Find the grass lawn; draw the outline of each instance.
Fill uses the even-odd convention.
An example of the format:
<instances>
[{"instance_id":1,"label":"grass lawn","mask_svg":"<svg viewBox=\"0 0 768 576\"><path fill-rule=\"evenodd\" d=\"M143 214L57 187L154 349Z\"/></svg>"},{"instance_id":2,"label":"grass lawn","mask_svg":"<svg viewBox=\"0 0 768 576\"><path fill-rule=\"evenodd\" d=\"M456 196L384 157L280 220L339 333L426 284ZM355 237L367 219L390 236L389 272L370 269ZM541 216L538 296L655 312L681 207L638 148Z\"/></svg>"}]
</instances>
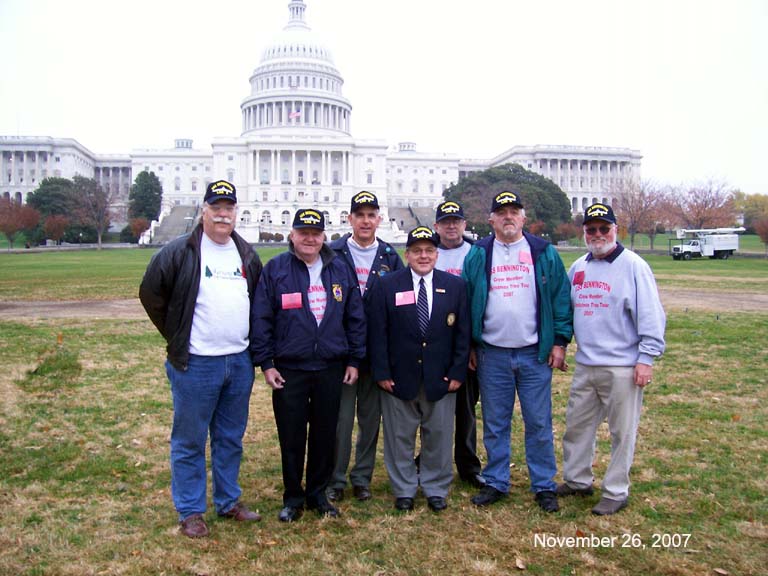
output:
<instances>
[{"instance_id":1,"label":"grass lawn","mask_svg":"<svg viewBox=\"0 0 768 576\"><path fill-rule=\"evenodd\" d=\"M606 519L589 514L598 497L561 499L561 513L541 513L529 494L519 413L513 423L511 497L485 511L468 503L474 490L461 482L453 485L447 512L435 516L420 497L414 514L395 513L380 450L370 503L344 500L340 520L320 520L310 513L292 526L277 522L282 492L279 450L268 388L259 374L253 394L241 476L243 500L263 513L262 523L246 527L208 515L212 538L193 542L178 535L169 486L168 445L172 408L164 367L164 345L148 320L19 319L0 322L0 574L38 575L127 574L133 575L358 574L401 575L424 574L659 575L764 574L768 558L768 495L765 484L768 461L768 352L768 310L748 313L729 312L727 300L719 311L668 313L668 351L657 365L652 386L647 389L635 464L630 508ZM133 298L151 250L116 250L99 252L0 255L0 300ZM734 293L743 287L765 293L768 263L760 259L677 262L668 257L648 257L663 285L719 292L727 282ZM557 374L552 387L558 464L570 375ZM605 470L610 439L604 427L599 434L595 471L599 480ZM567 537L598 538L600 546L576 545ZM567 265L580 254L565 253ZM280 250L262 252L264 261Z\"/></svg>"}]
</instances>

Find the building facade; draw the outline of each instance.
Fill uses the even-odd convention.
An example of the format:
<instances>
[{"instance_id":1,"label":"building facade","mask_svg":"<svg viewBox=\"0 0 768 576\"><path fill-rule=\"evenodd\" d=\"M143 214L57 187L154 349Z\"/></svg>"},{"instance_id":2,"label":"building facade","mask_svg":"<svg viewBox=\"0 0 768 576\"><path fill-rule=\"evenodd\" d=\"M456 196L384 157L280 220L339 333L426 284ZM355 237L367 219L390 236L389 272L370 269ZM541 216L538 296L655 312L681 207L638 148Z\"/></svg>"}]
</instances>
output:
<instances>
[{"instance_id":1,"label":"building facade","mask_svg":"<svg viewBox=\"0 0 768 576\"><path fill-rule=\"evenodd\" d=\"M195 150L190 139L177 139L173 148L165 150L135 150L124 156L95 154L73 139L0 136L0 194L22 203L44 178L54 176L70 178L77 174L94 178L113 194L118 226L127 220L127 200L132 179L143 170L154 172L163 185L163 214L170 213L174 206L198 206L208 182L223 177L237 185L239 203L239 232L250 241L257 241L261 232L287 234L297 207L314 206L324 213L328 235L348 231L347 216L352 195L363 188L378 195L383 219L379 235L390 241L405 239L396 218L390 218L389 209L432 208L441 200L443 191L468 173L507 163L517 163L554 181L568 195L574 215L595 201L611 202L611 190L631 180L640 181L641 152L625 148L538 145L513 147L490 159L464 160L454 153L421 153L414 142L403 142L392 148L383 140L354 139L351 128L352 104L343 96L343 78L336 68L330 51L315 37L306 21L304 0L290 0L288 22L276 39L266 47L249 80L250 92L241 103L241 136L214 139L210 150Z\"/></svg>"}]
</instances>

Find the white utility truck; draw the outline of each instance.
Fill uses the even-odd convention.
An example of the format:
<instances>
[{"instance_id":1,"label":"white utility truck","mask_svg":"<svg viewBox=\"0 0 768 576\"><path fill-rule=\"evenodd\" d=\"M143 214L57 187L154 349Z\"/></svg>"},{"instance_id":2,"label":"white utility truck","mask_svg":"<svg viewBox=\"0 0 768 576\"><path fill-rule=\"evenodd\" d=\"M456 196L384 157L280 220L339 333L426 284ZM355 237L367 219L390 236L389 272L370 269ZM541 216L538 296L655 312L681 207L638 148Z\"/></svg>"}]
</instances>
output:
<instances>
[{"instance_id":1,"label":"white utility truck","mask_svg":"<svg viewBox=\"0 0 768 576\"><path fill-rule=\"evenodd\" d=\"M727 259L738 249L739 243L738 233L746 231L742 226L738 228L694 229L678 229L676 233L677 239L681 241L680 244L671 247L671 254L675 260L687 260L698 257L706 256L712 259Z\"/></svg>"}]
</instances>

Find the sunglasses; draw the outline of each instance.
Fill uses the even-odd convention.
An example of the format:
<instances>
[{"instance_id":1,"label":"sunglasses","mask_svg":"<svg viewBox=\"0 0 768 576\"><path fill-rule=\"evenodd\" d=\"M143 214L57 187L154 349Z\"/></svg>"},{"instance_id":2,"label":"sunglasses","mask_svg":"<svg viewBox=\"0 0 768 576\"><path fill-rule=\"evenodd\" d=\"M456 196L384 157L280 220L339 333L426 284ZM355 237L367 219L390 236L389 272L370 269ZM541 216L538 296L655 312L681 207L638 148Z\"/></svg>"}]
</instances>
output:
<instances>
[{"instance_id":1,"label":"sunglasses","mask_svg":"<svg viewBox=\"0 0 768 576\"><path fill-rule=\"evenodd\" d=\"M611 226L604 225L597 227L591 227L585 228L586 235L595 235L599 229L600 233L604 235L608 234L611 230Z\"/></svg>"}]
</instances>

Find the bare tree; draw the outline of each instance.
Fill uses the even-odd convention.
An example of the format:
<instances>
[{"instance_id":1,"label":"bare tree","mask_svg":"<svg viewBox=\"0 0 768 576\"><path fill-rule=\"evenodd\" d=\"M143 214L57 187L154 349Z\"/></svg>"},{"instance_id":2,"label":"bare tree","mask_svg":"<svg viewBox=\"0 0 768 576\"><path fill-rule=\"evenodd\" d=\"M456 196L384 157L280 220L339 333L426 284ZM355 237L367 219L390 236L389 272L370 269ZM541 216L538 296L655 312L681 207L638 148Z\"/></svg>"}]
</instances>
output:
<instances>
[{"instance_id":1,"label":"bare tree","mask_svg":"<svg viewBox=\"0 0 768 576\"><path fill-rule=\"evenodd\" d=\"M613 199L612 206L620 225L624 230L630 241L630 249L634 250L636 233L647 233L651 238L651 249L658 228L659 218L659 208L664 197L662 189L648 181L635 182L629 181L617 187L612 190Z\"/></svg>"},{"instance_id":2,"label":"bare tree","mask_svg":"<svg viewBox=\"0 0 768 576\"><path fill-rule=\"evenodd\" d=\"M109 229L112 215L111 205L113 200L112 195L105 191L94 179L78 176L73 177L75 197L78 204L78 213L83 224L92 226L96 229L98 249L102 249L102 236Z\"/></svg>"},{"instance_id":3,"label":"bare tree","mask_svg":"<svg viewBox=\"0 0 768 576\"><path fill-rule=\"evenodd\" d=\"M702 184L696 184L670 198L670 207L674 212L679 225L689 229L696 229L732 226L736 220L733 192L724 182L710 180Z\"/></svg>"}]
</instances>

